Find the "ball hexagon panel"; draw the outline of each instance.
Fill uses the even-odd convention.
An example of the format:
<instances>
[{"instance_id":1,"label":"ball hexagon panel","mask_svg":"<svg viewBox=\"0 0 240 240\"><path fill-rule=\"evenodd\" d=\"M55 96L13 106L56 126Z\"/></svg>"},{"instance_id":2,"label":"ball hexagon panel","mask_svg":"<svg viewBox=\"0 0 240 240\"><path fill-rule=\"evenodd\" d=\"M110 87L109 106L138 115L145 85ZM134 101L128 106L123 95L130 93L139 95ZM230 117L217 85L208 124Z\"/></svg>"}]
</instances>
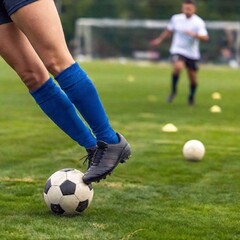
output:
<instances>
[{"instance_id":1,"label":"ball hexagon panel","mask_svg":"<svg viewBox=\"0 0 240 240\"><path fill-rule=\"evenodd\" d=\"M94 194L93 188L91 191L89 187L89 186L83 183L78 183L76 187L75 194L79 200L80 202L84 201L88 199L89 200L89 204L91 203L93 196L93 192Z\"/></svg>"},{"instance_id":2,"label":"ball hexagon panel","mask_svg":"<svg viewBox=\"0 0 240 240\"><path fill-rule=\"evenodd\" d=\"M62 193L59 187L60 186L51 186L48 192L47 197L49 202L53 204L59 204L59 202L62 196Z\"/></svg>"},{"instance_id":3,"label":"ball hexagon panel","mask_svg":"<svg viewBox=\"0 0 240 240\"><path fill-rule=\"evenodd\" d=\"M51 180L51 185L59 185L64 182L67 178L66 172L62 171L58 171L56 172L52 175L51 175L49 179Z\"/></svg>"},{"instance_id":4,"label":"ball hexagon panel","mask_svg":"<svg viewBox=\"0 0 240 240\"><path fill-rule=\"evenodd\" d=\"M79 202L79 201L75 195L65 195L67 196L63 196L60 201L60 205L64 211L67 213L65 214L70 214L77 213L75 212L78 206Z\"/></svg>"},{"instance_id":5,"label":"ball hexagon panel","mask_svg":"<svg viewBox=\"0 0 240 240\"><path fill-rule=\"evenodd\" d=\"M75 169L66 173L67 175L67 179L77 184L77 183L82 182L83 182L82 179L82 178L84 174L78 170Z\"/></svg>"},{"instance_id":6,"label":"ball hexagon panel","mask_svg":"<svg viewBox=\"0 0 240 240\"><path fill-rule=\"evenodd\" d=\"M48 197L46 193L43 193L44 200L48 207L50 208L51 203L49 201Z\"/></svg>"}]
</instances>

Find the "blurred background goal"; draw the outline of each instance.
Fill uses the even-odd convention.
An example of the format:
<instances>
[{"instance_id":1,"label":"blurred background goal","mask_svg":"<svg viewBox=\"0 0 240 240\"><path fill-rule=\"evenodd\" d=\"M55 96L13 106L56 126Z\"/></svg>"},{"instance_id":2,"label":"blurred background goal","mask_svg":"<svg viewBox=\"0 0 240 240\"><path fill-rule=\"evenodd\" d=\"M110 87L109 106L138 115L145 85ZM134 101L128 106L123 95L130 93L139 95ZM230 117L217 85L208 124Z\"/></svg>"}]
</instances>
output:
<instances>
[{"instance_id":1,"label":"blurred background goal","mask_svg":"<svg viewBox=\"0 0 240 240\"><path fill-rule=\"evenodd\" d=\"M169 52L170 40L165 41L161 46L152 48L149 44L149 41L156 37L163 31L166 26L168 21L164 20L128 20L106 19L80 18L76 20L74 45L72 43L72 51L74 56L81 59L107 59L111 58L118 59L125 59L159 61L163 61L169 59ZM220 63L229 64L236 67L240 62L240 23L232 21L206 21L207 28L209 33L210 39L207 43L201 43L200 45L202 58L201 61L207 63Z\"/></svg>"}]
</instances>

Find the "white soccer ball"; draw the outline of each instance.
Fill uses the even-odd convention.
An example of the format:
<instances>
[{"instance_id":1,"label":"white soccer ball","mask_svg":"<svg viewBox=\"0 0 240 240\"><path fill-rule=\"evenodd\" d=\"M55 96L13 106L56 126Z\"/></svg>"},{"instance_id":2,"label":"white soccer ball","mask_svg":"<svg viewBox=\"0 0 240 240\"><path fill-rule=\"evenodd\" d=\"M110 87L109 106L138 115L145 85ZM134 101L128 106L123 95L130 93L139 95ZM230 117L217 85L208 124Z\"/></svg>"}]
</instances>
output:
<instances>
[{"instance_id":1,"label":"white soccer ball","mask_svg":"<svg viewBox=\"0 0 240 240\"><path fill-rule=\"evenodd\" d=\"M63 169L56 172L51 175L47 181L44 189L43 194L44 200L48 207L54 214L61 215L73 215L78 214L82 212L89 207L93 197L93 190L91 184L87 185L82 181L83 173L76 169L70 168L66 168L68 169Z\"/></svg>"},{"instance_id":2,"label":"white soccer ball","mask_svg":"<svg viewBox=\"0 0 240 240\"><path fill-rule=\"evenodd\" d=\"M183 147L183 156L184 156L186 160L194 161L198 161L203 159L205 152L205 148L202 142L198 140L190 140L186 142Z\"/></svg>"}]
</instances>

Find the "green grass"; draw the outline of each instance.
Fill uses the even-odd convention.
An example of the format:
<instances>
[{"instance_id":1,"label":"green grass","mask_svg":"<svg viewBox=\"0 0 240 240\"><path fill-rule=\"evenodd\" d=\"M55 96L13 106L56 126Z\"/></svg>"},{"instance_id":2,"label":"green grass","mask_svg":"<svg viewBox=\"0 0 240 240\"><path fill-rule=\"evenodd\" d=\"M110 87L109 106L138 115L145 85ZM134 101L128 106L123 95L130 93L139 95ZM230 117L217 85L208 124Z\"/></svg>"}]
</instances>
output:
<instances>
[{"instance_id":1,"label":"green grass","mask_svg":"<svg viewBox=\"0 0 240 240\"><path fill-rule=\"evenodd\" d=\"M91 206L82 215L74 217L60 217L50 214L42 198L42 191L46 180L54 172L62 168L73 167L85 172L85 168L79 160L86 152L57 128L38 108L17 76L4 62L0 61L0 192L0 240L28 239L37 240L47 239L52 240L69 239L88 240L187 240L193 239L206 240L240 240L240 220L239 216L240 202L240 153L239 149L240 137L240 114L239 81L240 71L222 67L202 66L199 75L199 88L197 94L197 104L193 107L187 106L188 83L184 72L179 85L179 93L173 104L167 104L166 99L170 85L170 69L168 65L153 64L148 66L133 64L120 65L115 63L97 62L81 64L95 83L111 122L114 128L124 134L132 146L133 154L127 164L119 166L111 177L93 186L95 193ZM206 146L206 155L200 163L185 162L182 155L183 143L190 139L200 139ZM180 131L174 133L163 133L161 129L165 124L170 122L176 125ZM222 113L210 113L210 107L216 104L222 108ZM216 91L221 92L222 100L213 100L210 95Z\"/></svg>"}]
</instances>

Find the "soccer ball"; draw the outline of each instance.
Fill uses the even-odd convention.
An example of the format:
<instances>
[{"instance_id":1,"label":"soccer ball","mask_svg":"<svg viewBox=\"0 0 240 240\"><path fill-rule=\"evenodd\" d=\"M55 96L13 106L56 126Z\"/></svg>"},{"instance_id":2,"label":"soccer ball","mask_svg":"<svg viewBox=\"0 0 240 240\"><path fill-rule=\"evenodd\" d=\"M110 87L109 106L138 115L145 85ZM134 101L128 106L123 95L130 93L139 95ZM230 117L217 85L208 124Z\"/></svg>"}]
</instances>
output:
<instances>
[{"instance_id":1,"label":"soccer ball","mask_svg":"<svg viewBox=\"0 0 240 240\"><path fill-rule=\"evenodd\" d=\"M183 154L186 160L194 161L198 161L203 159L205 152L205 148L203 144L203 143L198 140L190 140L186 142L183 147Z\"/></svg>"},{"instance_id":2,"label":"soccer ball","mask_svg":"<svg viewBox=\"0 0 240 240\"><path fill-rule=\"evenodd\" d=\"M93 197L93 190L91 184L87 185L82 181L83 173L76 169L70 168L66 168L68 169L63 169L56 172L51 175L47 181L44 189L43 194L44 200L48 207L54 214L61 215L73 215L78 214L82 212L89 207Z\"/></svg>"}]
</instances>

